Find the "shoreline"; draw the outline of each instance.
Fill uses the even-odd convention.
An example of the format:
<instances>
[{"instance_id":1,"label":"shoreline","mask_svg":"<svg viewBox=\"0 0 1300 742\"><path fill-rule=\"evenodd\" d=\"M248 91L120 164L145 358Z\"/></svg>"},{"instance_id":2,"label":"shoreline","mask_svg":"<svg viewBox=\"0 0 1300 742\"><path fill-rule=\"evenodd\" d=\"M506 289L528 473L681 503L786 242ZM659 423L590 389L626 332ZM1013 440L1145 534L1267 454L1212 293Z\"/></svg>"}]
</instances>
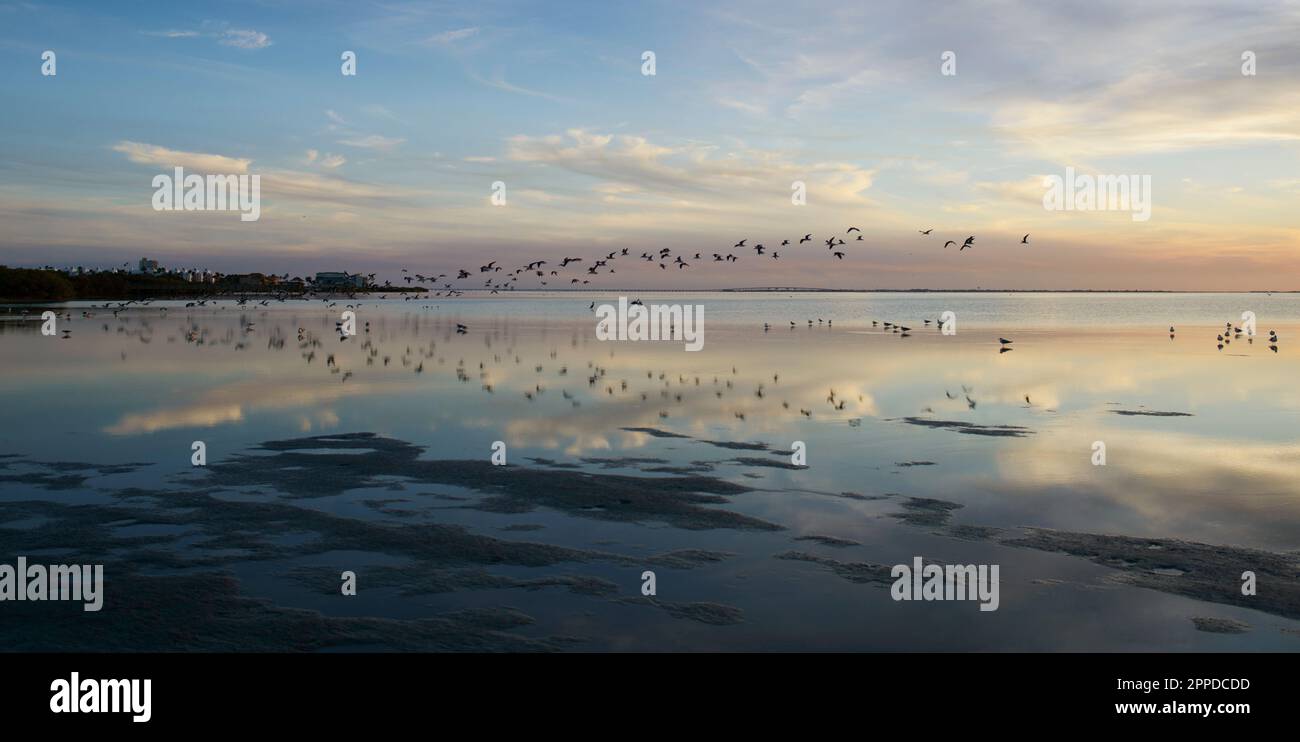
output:
<instances>
[{"instance_id":1,"label":"shoreline","mask_svg":"<svg viewBox=\"0 0 1300 742\"><path fill-rule=\"evenodd\" d=\"M697 294L720 293L749 294L1110 294L1123 295L1156 294L1292 295L1300 294L1300 290L1170 290L1148 289L931 289L919 288L897 289L861 289L793 288L721 288L699 289L645 288L583 289L527 289L494 293L484 289L457 289L457 297L434 296L426 289L395 288L348 291L319 291L290 294L275 291L215 292L180 294L170 292L136 293L130 296L101 295L60 299L40 299L0 296L0 305L40 305L78 302L147 301L204 301L250 299L307 300L330 298L372 298L378 294L412 295L430 299L447 300L470 297L508 297L513 294L594 295L627 294Z\"/></svg>"}]
</instances>

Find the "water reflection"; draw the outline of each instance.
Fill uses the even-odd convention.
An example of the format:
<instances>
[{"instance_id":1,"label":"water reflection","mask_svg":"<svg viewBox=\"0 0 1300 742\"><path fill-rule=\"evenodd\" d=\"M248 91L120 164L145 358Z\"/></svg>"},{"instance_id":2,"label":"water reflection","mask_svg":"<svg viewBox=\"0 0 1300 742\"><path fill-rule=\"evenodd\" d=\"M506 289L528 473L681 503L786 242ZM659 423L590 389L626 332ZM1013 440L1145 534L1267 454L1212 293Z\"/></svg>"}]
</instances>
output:
<instances>
[{"instance_id":1,"label":"water reflection","mask_svg":"<svg viewBox=\"0 0 1300 742\"><path fill-rule=\"evenodd\" d=\"M536 622L530 636L577 634L588 648L1286 648L1295 645L1293 605L1235 600L1232 585L1127 584L1110 578L1132 555L1099 562L1097 543L1015 542L1022 527L1222 545L1224 574L1254 568L1245 549L1293 553L1300 539L1300 447L1296 447L1296 363L1285 347L1272 352L1261 337L1217 349L1218 324L1181 324L1173 340L1162 326L1074 326L1018 329L1012 351L999 353L999 328L963 327L955 337L915 326L907 338L860 320L821 325L708 324L704 350L686 354L679 343L600 343L585 305L498 315L399 304L358 306L359 335L340 340L337 307L70 309L69 338L42 338L35 323L3 322L0 350L7 417L0 522L32 517L33 501L106 504L128 486L178 493L200 492L243 502L292 502L268 521L251 516L243 536L213 525L227 516L213 500L191 500L196 525L236 557L213 562L240 575L242 591L335 616L342 609L328 597L328 575L401 557L380 579L386 600L360 601L364 615L411 618L437 610L514 605ZM992 618L942 604L899 606L881 589L846 579L856 565L907 563L918 554L964 562L1002 563L1004 606ZM499 560L431 553L383 530L343 538L340 523L298 513L326 513L352 522L464 531L490 538ZM1061 606L1062 594L1130 627L1114 636L1085 631ZM82 479L54 488L39 462L142 463L128 470L69 469ZM649 609L639 602L639 571L661 564L671 595ZM1190 617L1239 618L1255 629L1227 637L1194 630ZM271 537L295 521L331 548L288 548ZM498 439L508 445L510 480L482 469ZM212 471L196 473L188 464L191 441L207 441ZM347 437L361 432L402 444L397 450ZM891 642L860 632L864 621L889 628ZM807 445L807 467L788 463L796 440ZM1105 443L1106 466L1093 465L1094 443ZM21 529L4 527L15 549L24 545ZM1274 324L1284 343L1300 325ZM425 530L423 538L450 539L457 531ZM270 457L266 467L248 467L248 456ZM315 442L262 445L311 435ZM168 543L192 559L196 546ZM530 553L520 542L560 551Z\"/></svg>"}]
</instances>

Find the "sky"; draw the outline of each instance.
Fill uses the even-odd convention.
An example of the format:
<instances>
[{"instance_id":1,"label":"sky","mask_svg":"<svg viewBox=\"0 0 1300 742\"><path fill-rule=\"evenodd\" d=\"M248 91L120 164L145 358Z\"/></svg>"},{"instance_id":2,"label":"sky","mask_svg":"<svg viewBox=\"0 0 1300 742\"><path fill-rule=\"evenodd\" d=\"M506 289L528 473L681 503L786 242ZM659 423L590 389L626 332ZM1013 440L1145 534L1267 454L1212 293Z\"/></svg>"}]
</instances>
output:
<instances>
[{"instance_id":1,"label":"sky","mask_svg":"<svg viewBox=\"0 0 1300 742\"><path fill-rule=\"evenodd\" d=\"M373 272L396 281L403 267L430 275L497 261L505 265L630 250L599 286L684 289L733 287L1300 290L1300 3L1294 2L675 2L236 2L0 3L0 264L113 267L148 255L168 266L305 275L322 269ZM260 175L261 218L244 222L234 212L156 211L153 178L180 165L192 173ZM1151 213L1144 222L1125 209L1048 210L1043 179L1068 170L1081 174L1150 176ZM695 260L689 269L662 270L634 256L666 247ZM779 261L731 246L742 239L782 251ZM830 235L848 236L839 260L821 242ZM343 52L356 53L356 75L341 74ZM42 75L42 53L56 53L56 75ZM737 254L735 263L712 263L713 252ZM806 202L793 203L794 183L804 183ZM974 235L974 249L942 245ZM494 183L504 184L505 204L493 203ZM646 51L654 53L654 75L643 74ZM813 243L778 247L809 232ZM1242 74L1249 51L1255 74Z\"/></svg>"}]
</instances>

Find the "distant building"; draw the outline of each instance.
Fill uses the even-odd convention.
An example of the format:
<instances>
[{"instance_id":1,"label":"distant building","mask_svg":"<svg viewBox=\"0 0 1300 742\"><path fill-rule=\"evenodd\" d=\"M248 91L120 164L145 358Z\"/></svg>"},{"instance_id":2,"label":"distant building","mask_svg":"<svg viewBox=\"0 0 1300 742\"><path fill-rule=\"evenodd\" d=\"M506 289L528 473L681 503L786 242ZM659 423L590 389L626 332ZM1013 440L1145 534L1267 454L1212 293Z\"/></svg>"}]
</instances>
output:
<instances>
[{"instance_id":1,"label":"distant building","mask_svg":"<svg viewBox=\"0 0 1300 742\"><path fill-rule=\"evenodd\" d=\"M160 266L158 261L142 257L139 262L139 272L143 274L151 274L159 272Z\"/></svg>"},{"instance_id":2,"label":"distant building","mask_svg":"<svg viewBox=\"0 0 1300 742\"><path fill-rule=\"evenodd\" d=\"M360 274L352 274L345 272L316 272L314 284L317 289L349 289L368 288L370 279Z\"/></svg>"},{"instance_id":3,"label":"distant building","mask_svg":"<svg viewBox=\"0 0 1300 742\"><path fill-rule=\"evenodd\" d=\"M227 274L221 278L222 285L230 285L242 290L255 290L264 288L270 285L266 275L255 272L247 274Z\"/></svg>"}]
</instances>

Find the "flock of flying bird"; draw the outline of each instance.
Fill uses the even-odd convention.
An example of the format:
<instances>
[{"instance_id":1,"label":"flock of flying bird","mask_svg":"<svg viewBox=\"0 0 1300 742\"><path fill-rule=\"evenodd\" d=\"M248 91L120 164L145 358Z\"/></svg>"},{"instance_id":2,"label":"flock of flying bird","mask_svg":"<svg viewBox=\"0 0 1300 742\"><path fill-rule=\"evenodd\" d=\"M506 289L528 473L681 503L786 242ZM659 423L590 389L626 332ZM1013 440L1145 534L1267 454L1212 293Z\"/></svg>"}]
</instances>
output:
<instances>
[{"instance_id":1,"label":"flock of flying bird","mask_svg":"<svg viewBox=\"0 0 1300 742\"><path fill-rule=\"evenodd\" d=\"M491 293L514 290L522 285L521 279L537 279L538 288L558 286L572 288L589 285L600 276L615 274L614 262L621 258L648 263L666 272L670 267L680 270L713 263L736 264L742 260L742 256L778 260L782 258L781 247L799 250L799 246L815 241L812 233L807 233L793 242L787 238L771 248L761 243L749 244L749 238L740 239L726 252L711 252L707 258L700 252L675 254L671 248L661 248L657 252L645 251L638 256L632 256L628 247L588 258L565 256L557 262L538 260L508 268L493 260L479 266L476 272L458 267L451 273L424 274L401 268L402 278L408 286L428 284L435 296L460 296L465 285L458 283L477 276L486 276L481 287ZM859 227L850 227L841 235L834 235L822 241L829 255L838 260L844 260L849 245L865 240ZM971 235L960 243L948 239L942 247L958 246L958 253L974 246L975 236ZM934 232L931 228L917 231L924 237ZM1029 244L1029 235L1025 234L1020 244ZM570 271L570 266L580 273L575 276ZM852 234L857 239L845 240ZM753 256L746 255L752 249Z\"/></svg>"}]
</instances>

